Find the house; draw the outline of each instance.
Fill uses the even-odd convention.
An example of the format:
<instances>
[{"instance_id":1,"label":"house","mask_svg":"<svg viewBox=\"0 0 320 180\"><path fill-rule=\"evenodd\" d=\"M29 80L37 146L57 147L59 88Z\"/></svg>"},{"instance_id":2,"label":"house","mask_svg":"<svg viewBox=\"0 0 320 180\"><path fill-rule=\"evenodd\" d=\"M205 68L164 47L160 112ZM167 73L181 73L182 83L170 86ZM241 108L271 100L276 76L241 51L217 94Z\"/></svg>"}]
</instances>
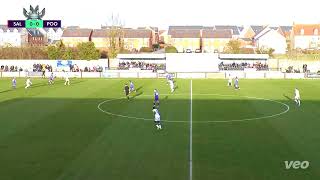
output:
<instances>
[{"instance_id":1,"label":"house","mask_svg":"<svg viewBox=\"0 0 320 180\"><path fill-rule=\"evenodd\" d=\"M292 30L292 26L279 26L278 32L284 36L285 37L290 39L290 35Z\"/></svg>"},{"instance_id":2,"label":"house","mask_svg":"<svg viewBox=\"0 0 320 180\"><path fill-rule=\"evenodd\" d=\"M287 47L286 38L277 31L279 29L270 27L265 27L265 28L253 37L253 40L254 44L257 48L258 49L267 49L271 48L275 50L274 53L279 54L285 54L287 49Z\"/></svg>"},{"instance_id":3,"label":"house","mask_svg":"<svg viewBox=\"0 0 320 180\"><path fill-rule=\"evenodd\" d=\"M159 36L160 32L158 27L146 26L148 27L139 27L136 29L145 30L151 30L152 34L152 44L158 44L159 42Z\"/></svg>"},{"instance_id":4,"label":"house","mask_svg":"<svg viewBox=\"0 0 320 180\"><path fill-rule=\"evenodd\" d=\"M226 45L232 38L233 34L231 29L229 30L215 30L205 29L207 30L202 30L202 51L205 52L210 53L219 52L223 52L224 49Z\"/></svg>"},{"instance_id":5,"label":"house","mask_svg":"<svg viewBox=\"0 0 320 180\"><path fill-rule=\"evenodd\" d=\"M167 43L169 38L168 34L168 30L160 30L159 33L159 42L163 43Z\"/></svg>"},{"instance_id":6,"label":"house","mask_svg":"<svg viewBox=\"0 0 320 180\"><path fill-rule=\"evenodd\" d=\"M213 29L213 27L209 27L197 26L169 26L168 33L169 34L173 33L172 32L172 31L183 30L197 30L199 31L203 29Z\"/></svg>"},{"instance_id":7,"label":"house","mask_svg":"<svg viewBox=\"0 0 320 180\"><path fill-rule=\"evenodd\" d=\"M45 34L41 33L40 30L36 29L27 29L28 33L28 45L31 46L43 46L47 45L47 40L45 36Z\"/></svg>"},{"instance_id":8,"label":"house","mask_svg":"<svg viewBox=\"0 0 320 180\"><path fill-rule=\"evenodd\" d=\"M169 26L169 29L167 35L168 35L168 39L166 43L176 47L178 51L179 52L183 52L190 51L194 52L197 50L201 50L201 31L204 29L213 29L213 27L195 26Z\"/></svg>"},{"instance_id":9,"label":"house","mask_svg":"<svg viewBox=\"0 0 320 180\"><path fill-rule=\"evenodd\" d=\"M262 31L264 28L264 26L255 25L251 25L251 26L244 27L244 28L241 33L240 36L242 38L252 38Z\"/></svg>"},{"instance_id":10,"label":"house","mask_svg":"<svg viewBox=\"0 0 320 180\"><path fill-rule=\"evenodd\" d=\"M138 51L142 48L140 47L147 47L152 48L152 31L147 29L123 29L122 34L122 42L124 46L124 48L129 50L132 51Z\"/></svg>"},{"instance_id":11,"label":"house","mask_svg":"<svg viewBox=\"0 0 320 180\"><path fill-rule=\"evenodd\" d=\"M8 28L7 25L0 25L0 47L8 46L13 47L20 47L26 44L27 42L27 32L25 28Z\"/></svg>"},{"instance_id":12,"label":"house","mask_svg":"<svg viewBox=\"0 0 320 180\"><path fill-rule=\"evenodd\" d=\"M275 26L271 26L268 28L278 31L280 27Z\"/></svg>"},{"instance_id":13,"label":"house","mask_svg":"<svg viewBox=\"0 0 320 180\"><path fill-rule=\"evenodd\" d=\"M253 43L252 38L239 38L238 41L240 41L240 47L243 48L253 48L252 44L253 46Z\"/></svg>"},{"instance_id":14,"label":"house","mask_svg":"<svg viewBox=\"0 0 320 180\"><path fill-rule=\"evenodd\" d=\"M111 35L114 32L117 34L111 36L116 36L113 38L116 38L116 43L119 44L120 42L123 43L124 48L130 51L138 51L143 47L147 47L151 48L152 46L152 31L148 29L143 28L143 29L139 28L139 29L118 28L118 29L114 31L110 29L111 28L106 28L102 29L97 29L93 30L91 38L91 41L95 44L96 48L100 49L107 50L110 45L110 41Z\"/></svg>"},{"instance_id":15,"label":"house","mask_svg":"<svg viewBox=\"0 0 320 180\"><path fill-rule=\"evenodd\" d=\"M319 49L320 47L320 24L294 24L291 33L291 48L296 49Z\"/></svg>"},{"instance_id":16,"label":"house","mask_svg":"<svg viewBox=\"0 0 320 180\"><path fill-rule=\"evenodd\" d=\"M65 46L66 45L68 47L75 47L80 43L87 42L91 41L92 29L74 28L66 28L63 32L61 39Z\"/></svg>"},{"instance_id":17,"label":"house","mask_svg":"<svg viewBox=\"0 0 320 180\"><path fill-rule=\"evenodd\" d=\"M169 29L168 35L169 35L168 45L169 44L170 44L176 48L178 52L185 52L190 51L194 52L201 49L201 33L200 35L201 29L193 28L189 29Z\"/></svg>"},{"instance_id":18,"label":"house","mask_svg":"<svg viewBox=\"0 0 320 180\"><path fill-rule=\"evenodd\" d=\"M244 29L244 26L238 26L239 31L240 35Z\"/></svg>"},{"instance_id":19,"label":"house","mask_svg":"<svg viewBox=\"0 0 320 180\"><path fill-rule=\"evenodd\" d=\"M291 36L292 26L279 26L278 30L278 34L279 33L282 35L286 38L287 46L287 50L288 48L291 49Z\"/></svg>"},{"instance_id":20,"label":"house","mask_svg":"<svg viewBox=\"0 0 320 180\"><path fill-rule=\"evenodd\" d=\"M94 29L92 33L91 40L95 45L96 48L101 49L107 49L110 45L109 36L110 30L108 29Z\"/></svg>"},{"instance_id":21,"label":"house","mask_svg":"<svg viewBox=\"0 0 320 180\"><path fill-rule=\"evenodd\" d=\"M54 44L54 42L60 41L62 37L63 31L63 29L61 28L45 28L40 32L43 32L45 35L48 41L48 44ZM39 30L41 30L40 28Z\"/></svg>"},{"instance_id":22,"label":"house","mask_svg":"<svg viewBox=\"0 0 320 180\"><path fill-rule=\"evenodd\" d=\"M213 27L215 28L213 29L220 30L231 30L232 36L235 40L236 39L240 37L240 31L238 27L239 26L225 25L217 25Z\"/></svg>"}]
</instances>

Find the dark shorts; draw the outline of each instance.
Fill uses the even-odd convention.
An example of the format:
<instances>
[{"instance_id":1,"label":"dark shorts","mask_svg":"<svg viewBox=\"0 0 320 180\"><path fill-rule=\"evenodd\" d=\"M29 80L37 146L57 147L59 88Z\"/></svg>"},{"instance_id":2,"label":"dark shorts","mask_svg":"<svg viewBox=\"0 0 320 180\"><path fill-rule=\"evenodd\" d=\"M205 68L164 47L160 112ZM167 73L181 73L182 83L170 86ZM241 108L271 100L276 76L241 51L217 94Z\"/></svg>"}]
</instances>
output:
<instances>
[{"instance_id":1,"label":"dark shorts","mask_svg":"<svg viewBox=\"0 0 320 180\"><path fill-rule=\"evenodd\" d=\"M129 91L127 91L125 93L127 97L129 95Z\"/></svg>"}]
</instances>

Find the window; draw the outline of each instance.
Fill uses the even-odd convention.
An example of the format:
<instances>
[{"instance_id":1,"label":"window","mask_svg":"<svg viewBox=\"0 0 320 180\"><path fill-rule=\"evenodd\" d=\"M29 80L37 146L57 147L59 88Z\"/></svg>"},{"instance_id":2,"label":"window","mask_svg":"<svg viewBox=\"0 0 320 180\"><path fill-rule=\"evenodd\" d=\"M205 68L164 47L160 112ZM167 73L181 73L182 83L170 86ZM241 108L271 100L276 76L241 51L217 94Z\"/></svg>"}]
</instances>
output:
<instances>
[{"instance_id":1,"label":"window","mask_svg":"<svg viewBox=\"0 0 320 180\"><path fill-rule=\"evenodd\" d=\"M304 29L301 29L300 32L301 35L304 35Z\"/></svg>"},{"instance_id":2,"label":"window","mask_svg":"<svg viewBox=\"0 0 320 180\"><path fill-rule=\"evenodd\" d=\"M318 35L319 31L318 33L318 29L314 29L314 35Z\"/></svg>"}]
</instances>

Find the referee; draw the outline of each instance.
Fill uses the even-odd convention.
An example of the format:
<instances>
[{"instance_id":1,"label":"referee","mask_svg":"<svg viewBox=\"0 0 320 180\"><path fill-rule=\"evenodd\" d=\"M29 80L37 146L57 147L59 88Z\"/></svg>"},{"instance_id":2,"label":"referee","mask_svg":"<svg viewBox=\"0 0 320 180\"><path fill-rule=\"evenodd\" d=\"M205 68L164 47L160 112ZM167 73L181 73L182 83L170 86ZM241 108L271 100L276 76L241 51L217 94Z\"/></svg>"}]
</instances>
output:
<instances>
[{"instance_id":1,"label":"referee","mask_svg":"<svg viewBox=\"0 0 320 180\"><path fill-rule=\"evenodd\" d=\"M125 84L124 91L129 102L129 88L127 84Z\"/></svg>"}]
</instances>

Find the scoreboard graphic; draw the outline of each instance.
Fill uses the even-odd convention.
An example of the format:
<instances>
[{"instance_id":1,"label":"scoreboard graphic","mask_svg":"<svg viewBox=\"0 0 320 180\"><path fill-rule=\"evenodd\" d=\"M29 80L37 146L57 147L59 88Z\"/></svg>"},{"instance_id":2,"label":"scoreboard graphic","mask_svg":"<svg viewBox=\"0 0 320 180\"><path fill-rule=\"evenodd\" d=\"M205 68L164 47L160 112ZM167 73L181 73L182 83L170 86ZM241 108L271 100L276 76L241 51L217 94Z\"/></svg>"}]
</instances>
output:
<instances>
[{"instance_id":1,"label":"scoreboard graphic","mask_svg":"<svg viewBox=\"0 0 320 180\"><path fill-rule=\"evenodd\" d=\"M26 28L30 29L35 28L60 28L61 26L61 20L45 20L31 19L29 20L8 20L8 27L11 28Z\"/></svg>"},{"instance_id":2,"label":"scoreboard graphic","mask_svg":"<svg viewBox=\"0 0 320 180\"><path fill-rule=\"evenodd\" d=\"M39 8L38 4L35 8L30 5L30 9L28 12L24 7L23 9L23 13L27 20L8 20L8 24L7 24L9 28L25 28L29 29L42 28L60 28L61 26L61 20L42 20L42 18L45 14L45 8L40 12L39 13Z\"/></svg>"}]
</instances>

